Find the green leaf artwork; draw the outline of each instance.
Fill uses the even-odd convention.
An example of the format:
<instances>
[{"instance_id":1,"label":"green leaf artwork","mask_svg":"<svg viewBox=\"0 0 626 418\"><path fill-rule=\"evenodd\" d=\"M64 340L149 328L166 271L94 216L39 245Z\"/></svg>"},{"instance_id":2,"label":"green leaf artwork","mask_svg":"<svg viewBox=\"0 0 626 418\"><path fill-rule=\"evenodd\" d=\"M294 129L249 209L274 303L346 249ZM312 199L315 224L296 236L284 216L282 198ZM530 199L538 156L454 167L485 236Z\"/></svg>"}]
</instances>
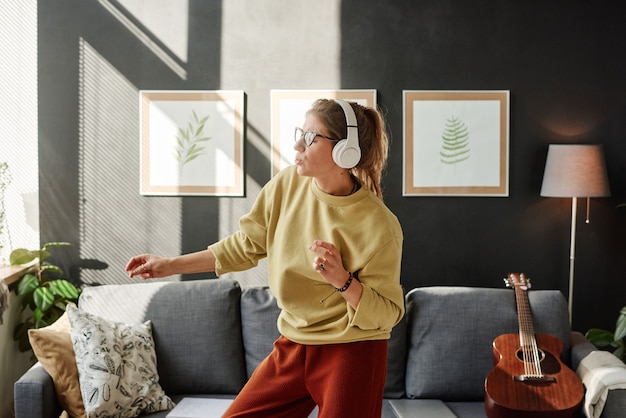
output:
<instances>
[{"instance_id":1,"label":"green leaf artwork","mask_svg":"<svg viewBox=\"0 0 626 418\"><path fill-rule=\"evenodd\" d=\"M212 138L205 135L204 131L205 125L210 115L200 118L193 109L190 119L185 129L179 127L178 134L176 137L176 146L174 150L174 155L179 165L179 170L182 172L184 166L197 158L205 152L205 147L201 144L208 141Z\"/></svg>"},{"instance_id":2,"label":"green leaf artwork","mask_svg":"<svg viewBox=\"0 0 626 418\"><path fill-rule=\"evenodd\" d=\"M442 135L442 144L440 154L440 161L445 164L450 165L455 165L470 158L469 137L469 130L462 120L455 116L452 116L447 119Z\"/></svg>"}]
</instances>

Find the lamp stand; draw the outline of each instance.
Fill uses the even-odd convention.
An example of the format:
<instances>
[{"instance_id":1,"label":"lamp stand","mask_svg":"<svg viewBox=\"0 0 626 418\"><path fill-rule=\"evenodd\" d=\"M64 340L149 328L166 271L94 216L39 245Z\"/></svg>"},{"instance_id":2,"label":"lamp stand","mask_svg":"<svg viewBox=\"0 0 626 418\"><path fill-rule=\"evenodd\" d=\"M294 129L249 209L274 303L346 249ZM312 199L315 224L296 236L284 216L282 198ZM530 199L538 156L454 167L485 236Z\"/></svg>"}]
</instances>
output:
<instances>
[{"instance_id":1,"label":"lamp stand","mask_svg":"<svg viewBox=\"0 0 626 418\"><path fill-rule=\"evenodd\" d=\"M577 203L577 197L572 197L572 208L571 231L570 254L570 266L569 281L568 304L570 327L572 324L573 302L574 276L575 245L576 229Z\"/></svg>"}]
</instances>

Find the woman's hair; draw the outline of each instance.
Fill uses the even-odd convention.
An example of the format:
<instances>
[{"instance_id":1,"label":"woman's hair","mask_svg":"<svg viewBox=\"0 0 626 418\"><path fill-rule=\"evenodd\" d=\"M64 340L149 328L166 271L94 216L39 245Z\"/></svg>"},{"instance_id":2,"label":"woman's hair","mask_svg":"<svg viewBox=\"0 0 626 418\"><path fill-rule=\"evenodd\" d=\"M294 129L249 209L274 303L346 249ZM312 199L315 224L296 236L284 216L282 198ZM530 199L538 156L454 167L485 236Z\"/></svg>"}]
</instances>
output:
<instances>
[{"instance_id":1,"label":"woman's hair","mask_svg":"<svg viewBox=\"0 0 626 418\"><path fill-rule=\"evenodd\" d=\"M369 188L378 197L383 200L381 185L382 174L387 161L389 141L384 120L380 112L374 108L363 106L354 102L349 102L353 109L357 119L359 144L361 151L361 159L356 167L349 170L358 180L361 184ZM340 105L333 100L323 99L317 99L309 111L317 115L328 130L331 137L339 139L347 138L347 126L345 113Z\"/></svg>"}]
</instances>

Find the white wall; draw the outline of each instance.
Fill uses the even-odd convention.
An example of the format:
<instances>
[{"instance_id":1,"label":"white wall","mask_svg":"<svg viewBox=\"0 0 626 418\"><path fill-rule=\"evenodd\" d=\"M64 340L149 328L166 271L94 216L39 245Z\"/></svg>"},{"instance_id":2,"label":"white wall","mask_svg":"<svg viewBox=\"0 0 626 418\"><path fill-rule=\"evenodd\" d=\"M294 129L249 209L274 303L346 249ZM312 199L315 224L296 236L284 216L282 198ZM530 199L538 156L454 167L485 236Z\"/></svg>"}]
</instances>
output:
<instances>
[{"instance_id":1,"label":"white wall","mask_svg":"<svg viewBox=\"0 0 626 418\"><path fill-rule=\"evenodd\" d=\"M37 99L37 6L35 0L27 0L18 2L0 2L0 56L4 57L0 62L0 140L0 161L8 162L12 180L6 192L5 199L6 214L9 224L9 235L5 234L2 242L8 250L21 247L35 248L39 245L38 200L38 171L37 142L38 138Z\"/></svg>"},{"instance_id":2,"label":"white wall","mask_svg":"<svg viewBox=\"0 0 626 418\"><path fill-rule=\"evenodd\" d=\"M5 232L0 238L3 248L0 253L0 260L7 258L10 250L21 247L34 248L39 246L38 202L37 111L37 5L36 0L0 2L0 57L0 98L0 161L8 162L12 180L5 194L6 219ZM10 308L4 315L4 322L0 327L0 418L10 418L13 399L13 383L31 365L31 353L19 353L16 344L12 338L12 332L20 312L19 300L12 291L9 302Z\"/></svg>"}]
</instances>

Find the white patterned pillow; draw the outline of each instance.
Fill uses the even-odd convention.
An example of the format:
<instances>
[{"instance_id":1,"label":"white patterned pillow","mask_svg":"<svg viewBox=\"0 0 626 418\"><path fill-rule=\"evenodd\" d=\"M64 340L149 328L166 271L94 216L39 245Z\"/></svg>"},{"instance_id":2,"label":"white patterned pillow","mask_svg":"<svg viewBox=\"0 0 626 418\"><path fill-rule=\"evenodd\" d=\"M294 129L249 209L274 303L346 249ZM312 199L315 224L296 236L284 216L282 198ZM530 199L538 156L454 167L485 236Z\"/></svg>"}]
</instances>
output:
<instances>
[{"instance_id":1,"label":"white patterned pillow","mask_svg":"<svg viewBox=\"0 0 626 418\"><path fill-rule=\"evenodd\" d=\"M151 322L147 321L140 324L127 324L109 321L68 304L67 311L71 326L71 337L77 364L80 388L87 417L103 416L131 418L143 413L149 413L171 409L174 405L170 398L165 394L158 382L157 364Z\"/></svg>"}]
</instances>

